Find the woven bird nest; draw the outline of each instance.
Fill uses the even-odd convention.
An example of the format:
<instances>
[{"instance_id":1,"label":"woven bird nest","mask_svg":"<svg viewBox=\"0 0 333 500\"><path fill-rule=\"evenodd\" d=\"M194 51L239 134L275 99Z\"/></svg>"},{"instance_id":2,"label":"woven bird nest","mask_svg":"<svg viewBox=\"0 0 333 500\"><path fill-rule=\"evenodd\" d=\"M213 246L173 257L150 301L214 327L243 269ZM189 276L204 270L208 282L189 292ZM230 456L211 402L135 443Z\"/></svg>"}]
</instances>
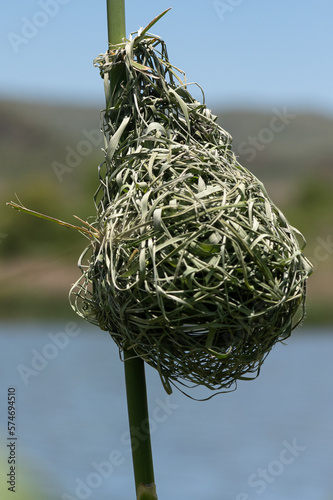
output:
<instances>
[{"instance_id":1,"label":"woven bird nest","mask_svg":"<svg viewBox=\"0 0 333 500\"><path fill-rule=\"evenodd\" d=\"M303 239L269 198L263 185L253 174L239 164L231 148L232 137L216 123L216 117L190 94L182 72L170 64L164 42L155 35L139 35L95 59L107 89L107 106L102 119L106 153L105 161L99 168L100 185L95 196L97 216L93 225L97 235L79 259L83 275L71 290L72 305L79 315L109 332L121 350L130 349L159 371L166 390L171 393L170 382L200 384L217 391L230 389L237 380L255 378L266 356L276 342L286 339L304 315L305 286L312 267L302 253ZM110 73L121 75L122 85L114 90L109 85Z\"/></svg>"}]
</instances>

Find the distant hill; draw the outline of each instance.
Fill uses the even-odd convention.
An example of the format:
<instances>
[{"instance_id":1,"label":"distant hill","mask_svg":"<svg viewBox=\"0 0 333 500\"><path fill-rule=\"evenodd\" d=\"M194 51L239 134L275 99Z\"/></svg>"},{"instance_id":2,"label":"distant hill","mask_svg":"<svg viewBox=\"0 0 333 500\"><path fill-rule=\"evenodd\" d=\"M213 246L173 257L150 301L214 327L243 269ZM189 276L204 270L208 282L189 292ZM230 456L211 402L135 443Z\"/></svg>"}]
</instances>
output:
<instances>
[{"instance_id":1,"label":"distant hill","mask_svg":"<svg viewBox=\"0 0 333 500\"><path fill-rule=\"evenodd\" d=\"M4 273L1 279L0 303L6 304L7 313L14 308L14 301L21 297L20 311L33 310L32 304L27 302L22 291L22 281L28 272L29 266L23 264L23 260L34 259L30 267L35 275L38 268L35 260L44 260L40 272L45 274L45 258L54 259L65 266L73 265L75 275L77 256L87 243L82 237L46 222L24 215L5 207L5 202L14 199L16 193L23 203L33 209L73 222L72 214L85 218L94 214L92 196L98 184L97 166L103 160L102 137L100 130L100 109L96 107L71 107L59 105L50 106L38 103L0 101L1 214L0 229L0 271L10 262L12 273ZM294 113L290 110L281 108L264 113L253 110L236 111L213 109L219 124L233 136L233 148L240 162L263 181L272 199L283 209L290 221L306 235L308 242L306 254L311 259L316 261L316 272L309 282L310 307L309 313L313 320L333 319L331 304L333 297L333 267L332 262L333 256L328 243L322 252L315 250L333 233L333 120L323 116L303 113ZM59 272L53 291L54 295L62 290L60 277L67 274ZM20 275L16 275L17 287L12 283L15 268L25 269ZM36 281L41 290L45 289L46 282L39 277ZM16 267L15 258L21 267ZM50 287L55 282L49 279Z\"/></svg>"},{"instance_id":2,"label":"distant hill","mask_svg":"<svg viewBox=\"0 0 333 500\"><path fill-rule=\"evenodd\" d=\"M318 174L333 175L333 119L313 114L297 114L286 108L277 109L268 113L261 113L248 111L238 112L217 112L219 124L232 134L234 141L234 150L239 156L241 163L246 164L247 168L268 177L278 178L282 175L292 179L298 175L311 175L315 170ZM254 145L250 146L251 138Z\"/></svg>"},{"instance_id":3,"label":"distant hill","mask_svg":"<svg viewBox=\"0 0 333 500\"><path fill-rule=\"evenodd\" d=\"M241 162L246 163L247 168L271 177L278 177L282 175L293 176L310 172L315 168L321 171L333 171L333 119L318 115L302 113L298 114L286 108L277 108L269 112L217 110L213 109L219 124L233 136L234 149ZM75 144L83 138L82 131L100 129L100 110L96 107L71 107L60 105L49 105L31 102L0 101L0 147L2 154L9 162L5 168L6 175L13 175L13 163L20 170L22 155L26 159L25 152L28 147L30 158L38 154L38 167L42 168L43 161L52 161L61 155L61 149L68 145Z\"/></svg>"},{"instance_id":4,"label":"distant hill","mask_svg":"<svg viewBox=\"0 0 333 500\"><path fill-rule=\"evenodd\" d=\"M48 106L44 104L8 102L0 101L0 146L2 170L2 178L9 179L21 175L26 176L29 169L30 174L39 172L45 174L52 170L51 163L56 160L63 161L66 153L66 145L75 148L80 139L85 139L82 135L82 130L100 129L99 109L58 106Z\"/></svg>"}]
</instances>

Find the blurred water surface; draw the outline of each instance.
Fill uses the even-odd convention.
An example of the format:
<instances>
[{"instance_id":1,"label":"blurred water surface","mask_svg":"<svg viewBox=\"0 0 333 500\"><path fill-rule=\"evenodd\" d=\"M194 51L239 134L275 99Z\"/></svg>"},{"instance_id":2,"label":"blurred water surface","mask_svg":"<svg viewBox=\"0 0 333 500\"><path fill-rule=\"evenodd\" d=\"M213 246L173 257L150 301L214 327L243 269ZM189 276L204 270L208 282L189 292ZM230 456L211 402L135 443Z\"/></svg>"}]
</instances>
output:
<instances>
[{"instance_id":1,"label":"blurred water surface","mask_svg":"<svg viewBox=\"0 0 333 500\"><path fill-rule=\"evenodd\" d=\"M235 392L219 395L206 402L192 401L176 390L167 398L156 371L147 367L147 378L155 472L159 499L220 500L333 500L333 406L332 369L333 335L329 330L308 330L301 327L285 345L278 344L265 361L259 378L252 382L240 382ZM79 322L24 324L1 323L0 343L0 415L1 449L5 449L7 434L7 387L15 387L17 395L18 479L29 471L29 479L37 488L43 499L79 500L128 500L135 497L129 441L123 369L116 346L107 334ZM198 389L190 392L193 397L209 396Z\"/></svg>"}]
</instances>

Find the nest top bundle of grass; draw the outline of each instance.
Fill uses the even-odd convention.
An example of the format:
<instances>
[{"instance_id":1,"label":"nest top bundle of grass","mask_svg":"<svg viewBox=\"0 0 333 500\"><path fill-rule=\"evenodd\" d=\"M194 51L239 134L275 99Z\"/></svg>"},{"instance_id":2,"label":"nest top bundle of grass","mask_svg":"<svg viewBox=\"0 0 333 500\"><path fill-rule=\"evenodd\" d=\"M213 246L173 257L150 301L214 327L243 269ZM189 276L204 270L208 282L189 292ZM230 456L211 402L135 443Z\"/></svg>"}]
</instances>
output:
<instances>
[{"instance_id":1,"label":"nest top bundle of grass","mask_svg":"<svg viewBox=\"0 0 333 500\"><path fill-rule=\"evenodd\" d=\"M105 82L107 105L103 115L103 130L105 142L105 162L99 167L100 185L95 197L97 213L92 241L81 257L82 276L71 290L72 305L78 314L109 332L121 350L130 350L158 370L166 390L171 393L170 383L203 385L215 391L229 390L237 380L255 378L266 356L276 342L286 339L303 316L306 280L312 268L302 253L301 235L287 221L268 196L262 183L245 168L238 164L231 147L232 137L216 123L216 119L207 108L192 97L184 80L184 74L169 63L165 43L157 36L139 32L135 38L113 47L95 60ZM109 86L110 75L118 80L117 85Z\"/></svg>"}]
</instances>

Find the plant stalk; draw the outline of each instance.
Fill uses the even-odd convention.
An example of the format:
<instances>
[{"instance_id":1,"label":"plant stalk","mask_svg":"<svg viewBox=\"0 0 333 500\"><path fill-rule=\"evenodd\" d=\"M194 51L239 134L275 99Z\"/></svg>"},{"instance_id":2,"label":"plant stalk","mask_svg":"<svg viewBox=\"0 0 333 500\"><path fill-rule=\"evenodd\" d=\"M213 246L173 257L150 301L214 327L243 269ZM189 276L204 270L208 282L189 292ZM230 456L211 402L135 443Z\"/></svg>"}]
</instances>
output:
<instances>
[{"instance_id":1,"label":"plant stalk","mask_svg":"<svg viewBox=\"0 0 333 500\"><path fill-rule=\"evenodd\" d=\"M157 500L156 489L154 482L154 476L150 434L144 362L140 357L137 357L134 351L124 349L124 363L128 411L135 482L137 500ZM107 0L108 41L110 46L119 44L126 38L125 21L125 0ZM106 94L107 110L112 104L112 97L120 88L121 84L125 77L123 64L111 70L110 83L107 81Z\"/></svg>"},{"instance_id":2,"label":"plant stalk","mask_svg":"<svg viewBox=\"0 0 333 500\"><path fill-rule=\"evenodd\" d=\"M149 422L144 361L135 355L134 351L124 350L125 370L125 375L129 421L131 438L135 483L137 494L137 500L157 500L156 489L154 482L154 475L149 424Z\"/></svg>"},{"instance_id":3,"label":"plant stalk","mask_svg":"<svg viewBox=\"0 0 333 500\"><path fill-rule=\"evenodd\" d=\"M125 18L125 0L107 0L107 11L108 33L108 41L110 45L115 45L121 43L122 39L126 37Z\"/></svg>"},{"instance_id":4,"label":"plant stalk","mask_svg":"<svg viewBox=\"0 0 333 500\"><path fill-rule=\"evenodd\" d=\"M126 38L125 17L125 0L107 0L107 14L108 36L109 49L110 51L110 46L119 44ZM112 99L115 93L120 89L125 77L125 70L124 65L116 65L111 71L109 80L104 80L104 85L106 101L106 111L108 111L111 105Z\"/></svg>"}]
</instances>

